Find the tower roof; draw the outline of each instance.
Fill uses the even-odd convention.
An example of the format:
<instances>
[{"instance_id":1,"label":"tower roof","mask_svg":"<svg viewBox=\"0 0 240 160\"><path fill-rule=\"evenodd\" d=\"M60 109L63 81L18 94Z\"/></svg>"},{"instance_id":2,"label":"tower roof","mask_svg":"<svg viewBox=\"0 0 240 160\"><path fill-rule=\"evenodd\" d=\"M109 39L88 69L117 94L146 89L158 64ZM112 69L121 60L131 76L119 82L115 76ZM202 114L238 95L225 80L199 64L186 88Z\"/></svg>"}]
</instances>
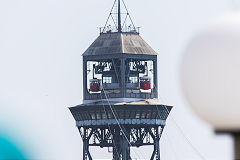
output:
<instances>
[{"instance_id":1,"label":"tower roof","mask_svg":"<svg viewBox=\"0 0 240 160\"><path fill-rule=\"evenodd\" d=\"M138 54L153 55L157 55L157 54L142 38L138 33L134 33L116 32L114 33L101 33L100 35L90 46L83 54L83 56L102 55L125 54Z\"/></svg>"}]
</instances>

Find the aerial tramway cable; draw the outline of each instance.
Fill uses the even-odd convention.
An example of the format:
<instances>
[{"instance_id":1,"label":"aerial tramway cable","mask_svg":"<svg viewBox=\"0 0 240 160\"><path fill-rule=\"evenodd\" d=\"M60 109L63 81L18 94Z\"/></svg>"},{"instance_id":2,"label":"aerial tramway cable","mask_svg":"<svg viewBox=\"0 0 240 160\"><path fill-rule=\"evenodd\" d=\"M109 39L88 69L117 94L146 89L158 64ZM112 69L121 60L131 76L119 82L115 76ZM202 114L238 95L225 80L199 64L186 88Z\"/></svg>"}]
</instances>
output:
<instances>
[{"instance_id":1,"label":"aerial tramway cable","mask_svg":"<svg viewBox=\"0 0 240 160\"><path fill-rule=\"evenodd\" d=\"M190 139L186 136L181 128L177 123L174 118L170 115L170 113L167 108L167 107L164 102L163 98L159 95L160 99L162 100L164 104L162 104L164 107L166 111L169 116L173 121L176 127L180 132L184 138L185 138L187 142L191 147L197 154L202 160L206 160L205 158L197 148L191 143ZM156 104L157 111L159 116L160 116L159 112L160 112ZM156 89L155 84L152 85L154 85L153 90L154 88L156 92Z\"/></svg>"},{"instance_id":2,"label":"aerial tramway cable","mask_svg":"<svg viewBox=\"0 0 240 160\"><path fill-rule=\"evenodd\" d=\"M123 134L129 145L132 146L127 137L123 129L124 128L126 130L124 127L125 126L121 126L117 117L113 109L111 104L110 103L109 99L105 91L104 87L102 87L104 94L108 102L109 108L110 106L111 111L113 114L114 118L116 121L121 130L121 131ZM137 152L134 150L133 150L138 157L140 159L141 159ZM143 157L145 156L142 156L142 153L141 156Z\"/></svg>"},{"instance_id":3,"label":"aerial tramway cable","mask_svg":"<svg viewBox=\"0 0 240 160\"><path fill-rule=\"evenodd\" d=\"M185 135L180 126L176 123L175 119L171 116L168 110L166 105L162 104L164 106L166 115L169 115L173 121L178 130L180 130L180 132L184 138L185 138L187 142L191 147L197 154L201 159L205 160L205 158L203 156L198 150L191 142L187 136ZM112 113L113 113L114 118L116 121L118 125L119 126L122 133L126 139L129 145L132 146L127 137L124 131L125 130L126 130L123 125L122 127L121 124L120 124L117 116L115 112L110 103L110 101L106 92L105 91L104 87L102 87L103 91L104 94L107 100L107 101ZM160 116L160 112L156 104L156 106L158 114L159 118ZM107 115L106 109L104 105L103 103L103 105L105 114ZM140 157L136 151L134 150L133 150L138 157L139 159ZM153 89L157 90L156 89L155 84L154 83ZM160 95L160 99L163 101L162 97ZM114 144L115 148L117 149L116 145ZM115 72L116 72L116 68L114 67ZM103 101L102 97L101 95L101 100ZM111 133L111 130L109 126L110 131ZM128 74L127 76L129 76ZM116 142L112 142L114 143ZM118 154L119 156L119 153Z\"/></svg>"},{"instance_id":4,"label":"aerial tramway cable","mask_svg":"<svg viewBox=\"0 0 240 160\"><path fill-rule=\"evenodd\" d=\"M102 94L100 94L101 99L104 110L104 111L107 117L107 115L106 109L104 103L104 102L102 98ZM114 140L113 138L113 143L115 148L118 155L118 156L120 155L118 151L118 149ZM109 124L108 122L108 127L111 135L113 136L110 125ZM121 157L118 157L118 159L119 158Z\"/></svg>"}]
</instances>

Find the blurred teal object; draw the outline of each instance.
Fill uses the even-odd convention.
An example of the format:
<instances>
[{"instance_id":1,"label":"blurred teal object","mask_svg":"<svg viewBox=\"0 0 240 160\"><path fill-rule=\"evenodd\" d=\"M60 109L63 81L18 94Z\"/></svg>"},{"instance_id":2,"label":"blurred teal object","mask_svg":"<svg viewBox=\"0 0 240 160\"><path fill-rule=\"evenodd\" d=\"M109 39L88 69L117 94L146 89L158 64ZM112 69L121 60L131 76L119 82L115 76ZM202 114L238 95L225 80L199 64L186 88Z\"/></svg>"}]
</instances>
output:
<instances>
[{"instance_id":1,"label":"blurred teal object","mask_svg":"<svg viewBox=\"0 0 240 160\"><path fill-rule=\"evenodd\" d=\"M23 153L21 148L19 148L19 146L12 141L14 140L9 139L8 136L4 136L0 134L0 160L6 160L10 159L19 160L24 160L22 159L26 158Z\"/></svg>"}]
</instances>

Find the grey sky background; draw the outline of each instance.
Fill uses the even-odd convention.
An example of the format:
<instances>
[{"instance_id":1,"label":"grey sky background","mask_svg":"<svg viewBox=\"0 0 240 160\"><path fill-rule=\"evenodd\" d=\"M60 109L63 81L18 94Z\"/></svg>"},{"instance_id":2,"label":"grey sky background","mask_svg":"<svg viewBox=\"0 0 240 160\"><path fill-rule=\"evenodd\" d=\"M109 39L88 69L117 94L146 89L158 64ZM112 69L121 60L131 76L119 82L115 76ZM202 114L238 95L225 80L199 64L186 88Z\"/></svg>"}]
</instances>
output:
<instances>
[{"instance_id":1,"label":"grey sky background","mask_svg":"<svg viewBox=\"0 0 240 160\"><path fill-rule=\"evenodd\" d=\"M82 143L73 119L67 108L81 103L82 97L82 62L81 55L84 51L95 39L99 34L97 27L103 26L114 0L20 0L0 0L0 127L0 131L21 146L29 159L81 159ZM147 0L125 0L135 25L141 27L140 34L159 54L159 76L160 96L162 101L175 106L164 132L161 142L162 159L169 160L195 160L202 159L199 153L208 160L227 160L232 159L232 139L228 136L216 136L211 127L200 119L191 109L184 100L179 83L179 64L185 48L193 35L200 29L218 17L237 8L239 1L223 0ZM132 150L133 158L149 159L151 148L140 148ZM104 158L111 158L111 154L107 154L107 150L92 150L94 160L100 156Z\"/></svg>"}]
</instances>

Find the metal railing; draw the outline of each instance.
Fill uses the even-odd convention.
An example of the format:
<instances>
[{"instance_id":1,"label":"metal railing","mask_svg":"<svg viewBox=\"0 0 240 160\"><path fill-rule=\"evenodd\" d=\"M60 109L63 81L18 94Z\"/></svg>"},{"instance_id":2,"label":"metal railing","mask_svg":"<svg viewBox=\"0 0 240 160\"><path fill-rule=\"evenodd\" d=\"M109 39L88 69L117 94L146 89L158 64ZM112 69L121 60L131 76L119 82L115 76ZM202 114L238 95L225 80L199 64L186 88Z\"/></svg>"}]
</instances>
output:
<instances>
[{"instance_id":1,"label":"metal railing","mask_svg":"<svg viewBox=\"0 0 240 160\"><path fill-rule=\"evenodd\" d=\"M100 33L100 34L103 33L114 33L118 32L118 28L115 26L107 25L109 26L103 27L99 27ZM128 26L124 26L123 28L122 26L122 31L120 32L125 33L132 33L139 34L140 28L141 27Z\"/></svg>"}]
</instances>

